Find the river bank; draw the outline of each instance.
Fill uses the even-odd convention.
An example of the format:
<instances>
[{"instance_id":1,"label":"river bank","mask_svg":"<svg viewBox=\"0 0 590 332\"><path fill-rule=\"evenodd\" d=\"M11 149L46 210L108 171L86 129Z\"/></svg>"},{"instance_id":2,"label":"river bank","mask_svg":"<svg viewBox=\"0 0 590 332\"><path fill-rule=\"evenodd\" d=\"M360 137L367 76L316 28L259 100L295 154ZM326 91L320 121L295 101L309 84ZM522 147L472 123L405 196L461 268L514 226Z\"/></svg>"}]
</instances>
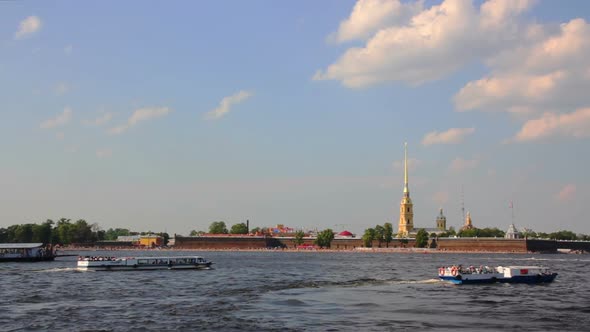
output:
<instances>
[{"instance_id":1,"label":"river bank","mask_svg":"<svg viewBox=\"0 0 590 332\"><path fill-rule=\"evenodd\" d=\"M488 254L492 253L499 254L539 254L534 252L497 251L473 250L469 251L465 250L445 250L421 248L365 248L343 249L301 249L289 248L277 249L255 248L212 248L194 249L172 248L114 248L92 247L64 247L58 249L61 251L124 251L161 252L260 252L309 253L365 253L386 254L390 253L407 254Z\"/></svg>"}]
</instances>

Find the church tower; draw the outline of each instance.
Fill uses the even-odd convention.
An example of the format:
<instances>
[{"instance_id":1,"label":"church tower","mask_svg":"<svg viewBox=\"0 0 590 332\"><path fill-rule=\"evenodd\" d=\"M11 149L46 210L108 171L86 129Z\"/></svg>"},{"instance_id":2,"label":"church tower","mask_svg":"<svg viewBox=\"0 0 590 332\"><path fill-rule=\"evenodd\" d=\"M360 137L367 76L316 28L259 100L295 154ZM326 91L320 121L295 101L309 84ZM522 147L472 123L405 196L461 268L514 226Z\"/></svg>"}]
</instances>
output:
<instances>
[{"instance_id":1,"label":"church tower","mask_svg":"<svg viewBox=\"0 0 590 332\"><path fill-rule=\"evenodd\" d=\"M443 213L443 209L441 208L438 216L436 220L436 226L437 230L444 231L446 231L446 218Z\"/></svg>"},{"instance_id":2,"label":"church tower","mask_svg":"<svg viewBox=\"0 0 590 332\"><path fill-rule=\"evenodd\" d=\"M464 226L460 229L463 230L469 230L474 228L473 223L472 225L472 220L471 216L469 212L467 212L467 217L466 215Z\"/></svg>"},{"instance_id":3,"label":"church tower","mask_svg":"<svg viewBox=\"0 0 590 332\"><path fill-rule=\"evenodd\" d=\"M398 236L407 236L414 229L413 220L413 205L410 196L408 185L408 178L407 155L407 142L404 145L404 186L403 197L400 204L400 214L398 232Z\"/></svg>"}]
</instances>

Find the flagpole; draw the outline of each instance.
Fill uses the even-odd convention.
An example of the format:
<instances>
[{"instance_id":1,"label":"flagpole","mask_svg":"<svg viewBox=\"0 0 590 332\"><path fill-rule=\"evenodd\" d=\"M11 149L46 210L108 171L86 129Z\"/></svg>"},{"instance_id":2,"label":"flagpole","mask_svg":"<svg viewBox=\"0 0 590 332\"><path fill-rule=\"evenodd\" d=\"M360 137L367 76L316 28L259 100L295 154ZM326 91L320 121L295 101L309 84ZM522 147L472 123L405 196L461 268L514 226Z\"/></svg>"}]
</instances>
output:
<instances>
[{"instance_id":1,"label":"flagpole","mask_svg":"<svg viewBox=\"0 0 590 332\"><path fill-rule=\"evenodd\" d=\"M513 204L512 200L510 205L511 211L511 219L513 226L514 224L514 211Z\"/></svg>"}]
</instances>

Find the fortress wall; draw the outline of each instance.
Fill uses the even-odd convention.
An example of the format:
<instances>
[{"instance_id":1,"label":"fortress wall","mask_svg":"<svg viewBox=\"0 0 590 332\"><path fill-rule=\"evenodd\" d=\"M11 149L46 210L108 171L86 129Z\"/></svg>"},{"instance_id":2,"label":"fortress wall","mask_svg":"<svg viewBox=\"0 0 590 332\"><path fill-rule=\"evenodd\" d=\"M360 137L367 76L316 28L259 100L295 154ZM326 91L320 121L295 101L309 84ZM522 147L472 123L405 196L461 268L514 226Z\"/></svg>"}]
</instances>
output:
<instances>
[{"instance_id":1,"label":"fortress wall","mask_svg":"<svg viewBox=\"0 0 590 332\"><path fill-rule=\"evenodd\" d=\"M251 249L282 248L296 248L293 238L267 238L260 236L219 236L191 237L175 236L175 248L180 249ZM445 251L499 252L526 252L530 250L527 246L527 240L521 239L485 238L439 238L437 241L438 249ZM352 250L356 248L363 247L363 240L356 238L337 238L332 241L331 249L336 250ZM399 239L395 239L389 244L388 248L414 247L415 243L415 239L407 239L408 243L404 243ZM304 245L313 246L314 238L304 238ZM378 243L374 240L373 247L378 249ZM380 247L385 248L387 245L383 242Z\"/></svg>"},{"instance_id":2,"label":"fortress wall","mask_svg":"<svg viewBox=\"0 0 590 332\"><path fill-rule=\"evenodd\" d=\"M175 248L180 249L260 249L267 248L267 242L265 238L257 236L243 237L191 237L175 236Z\"/></svg>"},{"instance_id":3,"label":"fortress wall","mask_svg":"<svg viewBox=\"0 0 590 332\"><path fill-rule=\"evenodd\" d=\"M522 239L483 238L438 238L438 250L460 251L503 252L527 252L526 240Z\"/></svg>"}]
</instances>

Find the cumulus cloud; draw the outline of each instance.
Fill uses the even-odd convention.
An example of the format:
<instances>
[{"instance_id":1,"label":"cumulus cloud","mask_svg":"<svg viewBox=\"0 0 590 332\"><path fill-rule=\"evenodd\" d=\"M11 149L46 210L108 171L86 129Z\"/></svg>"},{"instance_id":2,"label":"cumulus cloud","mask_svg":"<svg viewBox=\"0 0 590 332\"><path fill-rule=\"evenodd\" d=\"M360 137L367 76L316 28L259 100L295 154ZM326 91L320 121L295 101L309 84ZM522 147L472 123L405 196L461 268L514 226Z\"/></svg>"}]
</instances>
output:
<instances>
[{"instance_id":1,"label":"cumulus cloud","mask_svg":"<svg viewBox=\"0 0 590 332\"><path fill-rule=\"evenodd\" d=\"M157 108L142 108L135 111L134 112L125 124L115 127L111 128L108 133L115 134L120 134L141 122L155 118L166 116L168 114L173 110L167 107L161 107Z\"/></svg>"},{"instance_id":2,"label":"cumulus cloud","mask_svg":"<svg viewBox=\"0 0 590 332\"><path fill-rule=\"evenodd\" d=\"M318 70L312 79L317 80L338 80L347 87L358 88L388 81L401 81L414 85L439 79L473 61L488 57L518 45L520 36L526 34L526 30L517 17L532 6L533 0L489 0L479 8L475 7L471 0L445 0L439 5L420 11L409 20L407 24L399 26L393 25L380 28L367 42L364 47L354 47L347 50L339 59L324 70ZM361 7L356 5L347 23L354 17L372 17L379 11L377 7L385 8L392 5L385 1L374 1L371 6ZM352 38L362 33L340 33L343 29L342 24L338 34ZM370 25L358 25L367 29L358 29L353 31L370 31Z\"/></svg>"},{"instance_id":3,"label":"cumulus cloud","mask_svg":"<svg viewBox=\"0 0 590 332\"><path fill-rule=\"evenodd\" d=\"M464 159L460 157L457 157L459 158L454 159L449 166L449 170L453 172L460 172L476 168L479 164L479 160L475 158L473 159Z\"/></svg>"},{"instance_id":4,"label":"cumulus cloud","mask_svg":"<svg viewBox=\"0 0 590 332\"><path fill-rule=\"evenodd\" d=\"M365 39L375 32L384 27L395 25L395 26L407 24L411 17L421 11L423 7L423 1L418 1L414 3L402 3L398 0L360 0L356 2L349 18L341 22L338 31L329 38L338 42L343 42L358 39Z\"/></svg>"},{"instance_id":5,"label":"cumulus cloud","mask_svg":"<svg viewBox=\"0 0 590 332\"><path fill-rule=\"evenodd\" d=\"M232 106L239 104L253 95L251 92L245 91L242 90L235 94L230 96L224 97L217 108L205 114L207 119L216 119L220 118L231 111Z\"/></svg>"},{"instance_id":6,"label":"cumulus cloud","mask_svg":"<svg viewBox=\"0 0 590 332\"><path fill-rule=\"evenodd\" d=\"M14 36L15 39L22 39L28 37L41 29L42 23L39 17L35 16L30 16L20 22L19 27L17 31Z\"/></svg>"},{"instance_id":7,"label":"cumulus cloud","mask_svg":"<svg viewBox=\"0 0 590 332\"><path fill-rule=\"evenodd\" d=\"M569 184L565 186L557 193L556 198L560 201L567 201L573 199L576 193L576 186L573 184Z\"/></svg>"},{"instance_id":8,"label":"cumulus cloud","mask_svg":"<svg viewBox=\"0 0 590 332\"><path fill-rule=\"evenodd\" d=\"M522 40L522 46L505 52L490 60L491 73L480 79L468 83L453 97L458 111L476 110L489 111L498 111L529 114L549 111L555 109L574 109L588 106L589 100L586 92L590 89L590 27L583 19L575 19L563 24L555 33L546 28L532 38Z\"/></svg>"},{"instance_id":9,"label":"cumulus cloud","mask_svg":"<svg viewBox=\"0 0 590 332\"><path fill-rule=\"evenodd\" d=\"M436 144L453 144L462 142L465 137L474 133L476 128L452 128L448 130L443 132L433 131L425 135L421 143L426 146Z\"/></svg>"},{"instance_id":10,"label":"cumulus cloud","mask_svg":"<svg viewBox=\"0 0 590 332\"><path fill-rule=\"evenodd\" d=\"M92 120L85 120L82 122L86 125L97 126L101 126L106 124L111 120L113 115L110 113L104 113L104 114Z\"/></svg>"},{"instance_id":11,"label":"cumulus cloud","mask_svg":"<svg viewBox=\"0 0 590 332\"><path fill-rule=\"evenodd\" d=\"M72 110L68 107L66 107L62 113L58 114L55 118L49 119L45 121L40 124L40 128L45 129L49 129L65 125L69 122L72 116Z\"/></svg>"},{"instance_id":12,"label":"cumulus cloud","mask_svg":"<svg viewBox=\"0 0 590 332\"><path fill-rule=\"evenodd\" d=\"M527 141L531 141L555 136L581 138L590 137L590 108L584 108L568 114L562 114L546 113L540 117L526 122L513 140L522 142Z\"/></svg>"}]
</instances>

